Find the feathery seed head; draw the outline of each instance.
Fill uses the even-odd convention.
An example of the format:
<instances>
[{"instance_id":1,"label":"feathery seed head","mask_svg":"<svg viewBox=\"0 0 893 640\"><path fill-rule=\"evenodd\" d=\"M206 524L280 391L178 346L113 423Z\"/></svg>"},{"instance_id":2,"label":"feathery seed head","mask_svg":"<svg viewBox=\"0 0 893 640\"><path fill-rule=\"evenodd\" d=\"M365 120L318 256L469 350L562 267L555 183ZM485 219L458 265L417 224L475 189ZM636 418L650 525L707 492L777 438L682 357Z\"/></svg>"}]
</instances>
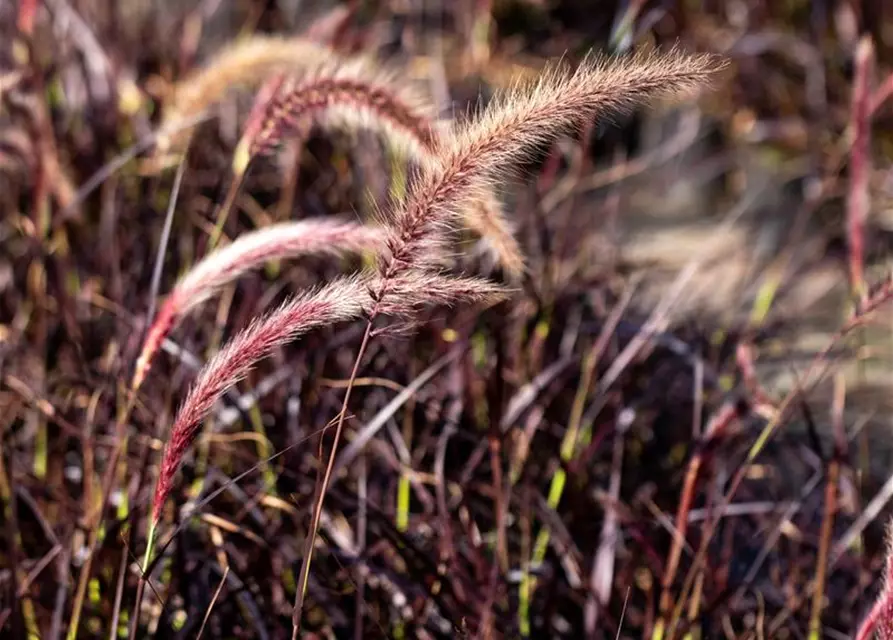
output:
<instances>
[{"instance_id":1,"label":"feathery seed head","mask_svg":"<svg viewBox=\"0 0 893 640\"><path fill-rule=\"evenodd\" d=\"M248 271L274 260L294 258L309 254L337 256L369 250L378 251L383 244L384 232L381 228L336 218L311 218L297 221L274 224L242 235L230 244L207 255L179 280L175 289L177 296L183 300L180 313L187 312L203 302L220 289Z\"/></svg>"},{"instance_id":2,"label":"feathery seed head","mask_svg":"<svg viewBox=\"0 0 893 640\"><path fill-rule=\"evenodd\" d=\"M163 342L175 325L178 313L178 303L177 296L171 294L165 301L151 325L136 363L130 390L135 391L139 389L150 369L154 355L160 349Z\"/></svg>"},{"instance_id":3,"label":"feathery seed head","mask_svg":"<svg viewBox=\"0 0 893 640\"><path fill-rule=\"evenodd\" d=\"M483 307L491 306L505 299L509 290L498 284L479 277L452 276L432 271L412 270L395 277L388 283L390 294L378 307L378 312L404 320L409 319L416 315L421 308L435 306L450 306L458 304L473 304ZM370 278L370 290L375 291L382 284L377 276Z\"/></svg>"},{"instance_id":4,"label":"feathery seed head","mask_svg":"<svg viewBox=\"0 0 893 640\"><path fill-rule=\"evenodd\" d=\"M448 124L436 120L435 110L428 100L406 83L398 81L396 73L364 57L341 59L335 58L297 77L275 76L267 82L259 93L245 125L243 135L234 154L233 173L240 177L253 157L271 152L287 135L313 122L352 131L363 129L377 131L395 151L407 155L418 164L437 163L438 138L449 133ZM522 254L498 200L493 193L482 193L481 201L468 207L464 217L467 225L487 241L497 259L511 277L517 278L523 270Z\"/></svg>"},{"instance_id":5,"label":"feathery seed head","mask_svg":"<svg viewBox=\"0 0 893 640\"><path fill-rule=\"evenodd\" d=\"M252 147L264 127L267 116L286 81L286 75L281 73L273 76L263 84L256 96L252 107L245 121L241 138L234 152L233 163L233 173L236 178L241 178L246 171L253 154Z\"/></svg>"},{"instance_id":6,"label":"feathery seed head","mask_svg":"<svg viewBox=\"0 0 893 640\"><path fill-rule=\"evenodd\" d=\"M492 182L516 167L532 150L562 134L576 131L597 116L622 110L658 97L684 97L692 94L719 66L711 56L686 56L674 50L666 54L640 54L616 60L589 56L572 74L560 65L545 73L532 85L521 85L494 100L468 123L457 125L452 135L440 138L437 152L415 177L407 198L397 210L388 242L389 252L382 255L379 264L382 286L373 296L380 302L389 293L390 281L406 270L425 267L426 257L444 235L437 230L444 225L455 225L457 217L487 195Z\"/></svg>"},{"instance_id":7,"label":"feathery seed head","mask_svg":"<svg viewBox=\"0 0 893 640\"><path fill-rule=\"evenodd\" d=\"M378 251L384 246L384 232L380 228L334 218L312 218L299 221L276 224L243 235L229 245L213 252L200 261L180 279L155 318L145 340L136 366L131 388L138 389L147 374L154 356L167 336L181 318L208 299L222 288L247 272L273 260L290 259L309 254L338 256L349 252Z\"/></svg>"},{"instance_id":8,"label":"feathery seed head","mask_svg":"<svg viewBox=\"0 0 893 640\"><path fill-rule=\"evenodd\" d=\"M356 318L369 308L370 304L367 288L361 279L355 277L337 280L316 291L295 297L264 317L255 321L223 347L202 370L178 412L164 452L153 501L153 522L157 523L163 506L171 490L173 479L181 464L184 456L198 435L200 423L226 390L245 377L258 361L268 356L274 349L315 328Z\"/></svg>"},{"instance_id":9,"label":"feathery seed head","mask_svg":"<svg viewBox=\"0 0 893 640\"><path fill-rule=\"evenodd\" d=\"M243 137L250 144L250 156L269 152L293 129L310 120L351 131L370 129L380 132L389 144L414 156L430 151L436 127L436 115L430 102L406 83L396 81L396 74L364 57L343 59L334 58L305 73L285 79L276 86L272 98L259 93L253 113L261 121L257 124L249 119Z\"/></svg>"},{"instance_id":10,"label":"feathery seed head","mask_svg":"<svg viewBox=\"0 0 893 640\"><path fill-rule=\"evenodd\" d=\"M185 136L169 133L181 122L195 117L224 98L229 91L236 89L253 89L269 78L281 73L298 73L323 63L335 54L330 48L303 37L293 37L289 38L254 35L222 49L204 67L190 74L178 83L166 108L161 126L162 135L157 142L160 152L167 152L184 140Z\"/></svg>"}]
</instances>

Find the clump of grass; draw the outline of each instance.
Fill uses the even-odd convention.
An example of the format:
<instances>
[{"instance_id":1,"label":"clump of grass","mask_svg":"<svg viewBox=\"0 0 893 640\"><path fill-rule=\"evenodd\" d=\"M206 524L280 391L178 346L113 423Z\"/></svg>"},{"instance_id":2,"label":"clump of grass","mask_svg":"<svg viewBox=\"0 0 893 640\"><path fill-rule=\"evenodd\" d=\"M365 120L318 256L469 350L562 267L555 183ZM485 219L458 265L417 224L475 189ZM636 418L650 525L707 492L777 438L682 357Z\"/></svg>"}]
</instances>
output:
<instances>
[{"instance_id":1,"label":"clump of grass","mask_svg":"<svg viewBox=\"0 0 893 640\"><path fill-rule=\"evenodd\" d=\"M293 613L297 633L313 543L338 444L353 382L372 333L373 323L381 314L411 321L421 305L473 301L494 302L506 293L500 286L478 278L458 278L443 274L441 267L451 231L460 226L465 211L486 195L534 149L559 135L579 130L595 117L631 107L657 97L681 98L692 94L718 66L711 56L687 56L673 50L667 54L638 55L616 61L595 57L588 58L572 73L562 66L552 68L533 84L521 85L496 100L467 122L457 123L448 135L435 137L431 152L422 157L404 199L394 202L382 216L386 241L375 269L359 277L337 280L312 293L300 295L233 338L204 369L177 414L163 457L155 491L147 557L160 515L182 460L195 438L202 419L225 390L247 374L253 365L279 346L320 325L349 320L365 314L367 324L336 425L333 445L313 514Z\"/></svg>"},{"instance_id":2,"label":"clump of grass","mask_svg":"<svg viewBox=\"0 0 893 640\"><path fill-rule=\"evenodd\" d=\"M381 228L333 218L314 218L293 222L279 223L241 236L231 244L208 255L181 277L152 322L136 365L131 385L132 390L138 390L149 370L153 359L165 339L177 322L212 296L219 290L245 273L273 260L291 259L304 255L339 255L352 252L377 251L382 247L384 235Z\"/></svg>"}]
</instances>

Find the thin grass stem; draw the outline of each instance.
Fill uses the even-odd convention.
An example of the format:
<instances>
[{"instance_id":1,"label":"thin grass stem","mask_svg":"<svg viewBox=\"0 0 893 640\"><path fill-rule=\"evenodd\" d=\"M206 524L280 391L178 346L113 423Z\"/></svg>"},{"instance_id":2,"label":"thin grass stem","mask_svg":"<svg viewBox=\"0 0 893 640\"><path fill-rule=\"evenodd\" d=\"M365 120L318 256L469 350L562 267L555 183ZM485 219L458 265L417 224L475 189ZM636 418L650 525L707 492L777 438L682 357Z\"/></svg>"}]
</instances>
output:
<instances>
[{"instance_id":1,"label":"thin grass stem","mask_svg":"<svg viewBox=\"0 0 893 640\"><path fill-rule=\"evenodd\" d=\"M301 568L296 587L295 601L293 613L293 625L292 640L297 640L300 627L313 550L325 496L334 464L352 389L358 373L360 364L371 338L373 323L369 320L366 327L360 347L357 354L336 424L334 437L325 471L314 507L312 518L305 545Z\"/></svg>"}]
</instances>

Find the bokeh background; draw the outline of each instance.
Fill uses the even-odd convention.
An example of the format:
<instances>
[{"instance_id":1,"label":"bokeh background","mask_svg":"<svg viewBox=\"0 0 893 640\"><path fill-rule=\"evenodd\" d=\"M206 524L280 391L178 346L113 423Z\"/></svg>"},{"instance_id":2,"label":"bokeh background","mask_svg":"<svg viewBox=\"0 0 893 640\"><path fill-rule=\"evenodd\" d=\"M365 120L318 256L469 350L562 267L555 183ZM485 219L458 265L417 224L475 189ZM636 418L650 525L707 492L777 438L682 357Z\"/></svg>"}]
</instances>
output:
<instances>
[{"instance_id":1,"label":"bokeh background","mask_svg":"<svg viewBox=\"0 0 893 640\"><path fill-rule=\"evenodd\" d=\"M403 79L426 89L445 117L459 116L561 57L573 65L589 52L618 56L654 46L719 54L729 63L694 103L637 110L540 150L505 192L506 209L529 260L528 274L509 301L489 310L431 311L412 334L378 340L366 359L346 439L379 418L386 426L336 479L327 497L303 624L305 637L770 638L851 638L881 588L893 474L889 257L893 248L893 6L883 0L352 0L184 1L0 0L0 613L2 637L203 637L290 638L295 583L327 435L319 432L337 412L363 327L342 325L309 336L264 362L215 412L180 479L161 537L164 551L140 604L135 602L151 488L173 415L201 363L255 316L290 294L345 270L325 258L272 265L239 281L171 336L182 350L162 355L125 422L119 416L152 303L151 280L177 165L186 162L162 269L162 295L206 249L216 210L229 185L232 154L257 86L236 86L196 129L187 158L159 159L149 141L178 82L229 43L263 33L313 37L348 55L364 51L400 69ZM280 220L350 212L366 220L399 178L375 136L316 129L308 139L253 167L224 229L227 237ZM456 256L465 271L503 277L471 239ZM434 364L438 373L388 417L388 403Z\"/></svg>"}]
</instances>

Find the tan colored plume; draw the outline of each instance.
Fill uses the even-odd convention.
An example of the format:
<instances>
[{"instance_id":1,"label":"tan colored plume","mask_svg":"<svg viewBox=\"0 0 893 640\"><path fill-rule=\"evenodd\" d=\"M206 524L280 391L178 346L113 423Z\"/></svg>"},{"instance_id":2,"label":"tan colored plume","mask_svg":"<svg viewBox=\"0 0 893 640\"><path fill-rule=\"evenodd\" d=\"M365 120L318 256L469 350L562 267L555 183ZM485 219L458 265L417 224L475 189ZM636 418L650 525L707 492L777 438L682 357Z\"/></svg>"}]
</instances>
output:
<instances>
[{"instance_id":1,"label":"tan colored plume","mask_svg":"<svg viewBox=\"0 0 893 640\"><path fill-rule=\"evenodd\" d=\"M238 89L255 90L273 75L286 73L298 74L324 63L335 53L331 48L303 37L286 37L253 35L223 48L201 68L189 74L175 85L170 99L165 106L161 127L161 135L157 142L158 149L163 153L174 150L182 145L188 137L188 133L172 133L181 123L195 118L225 98L230 91Z\"/></svg>"}]
</instances>

